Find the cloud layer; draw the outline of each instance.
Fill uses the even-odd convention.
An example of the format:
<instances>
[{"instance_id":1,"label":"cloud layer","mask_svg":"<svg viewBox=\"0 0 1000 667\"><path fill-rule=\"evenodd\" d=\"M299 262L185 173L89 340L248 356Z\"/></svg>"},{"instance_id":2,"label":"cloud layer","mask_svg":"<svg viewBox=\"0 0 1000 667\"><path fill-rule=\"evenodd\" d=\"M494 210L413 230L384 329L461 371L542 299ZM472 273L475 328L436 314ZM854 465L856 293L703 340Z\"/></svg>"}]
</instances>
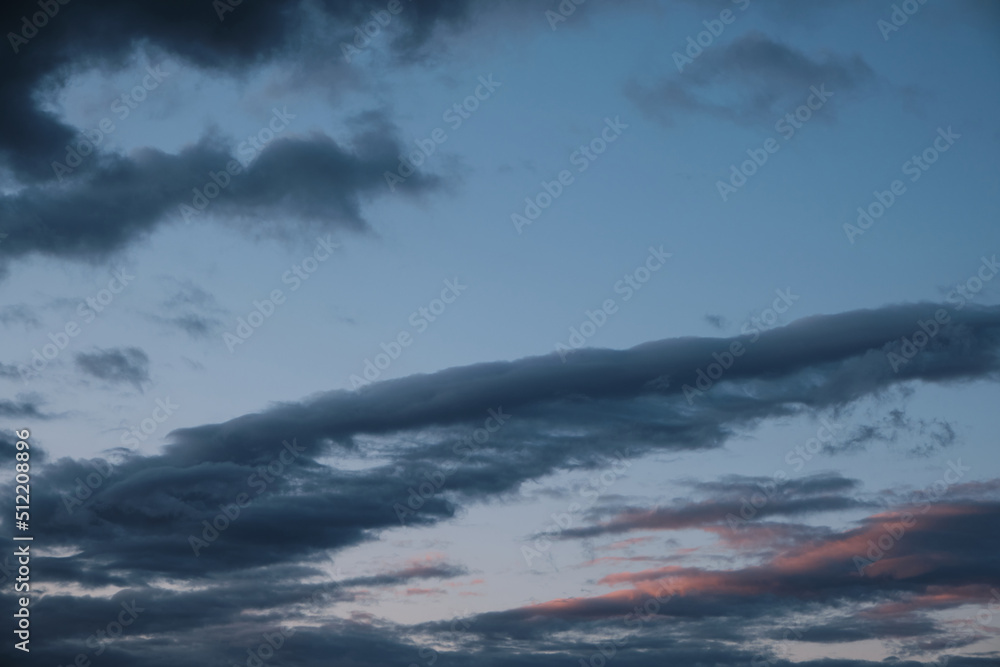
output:
<instances>
[{"instance_id":1,"label":"cloud layer","mask_svg":"<svg viewBox=\"0 0 1000 667\"><path fill-rule=\"evenodd\" d=\"M455 579L466 574L465 566L430 560L380 575L324 584L323 564L329 555L406 525L429 525L451 518L457 505L489 500L558 471L601 465L625 449L633 459L652 452L715 448L767 418L818 410L835 410L901 383L995 380L1000 342L1000 309L967 309L896 374L886 357L936 304L918 304L805 319L750 339L666 339L622 351L580 349L562 362L558 355L481 364L380 383L353 392L337 391L218 424L177 430L160 456L117 451L104 460L61 459L38 469L32 514L44 543L74 555L37 557L32 563L45 582L96 591L108 586L123 589L115 598L44 596L37 613L67 615L63 624L49 621L45 645L67 651L84 631L81 619L105 616L126 597L149 609L146 632L196 647L208 642L206 627L227 628L227 651L303 614L308 599L349 600L417 578ZM891 552L859 575L851 559L905 512L919 512L904 503L863 520L847 532L771 522L831 511L871 511L872 499L857 498L855 481L823 474L790 481L739 534L726 525L726 512L740 512L739 498L756 479L733 478L695 484L694 491L725 499L651 509L631 508L563 538L696 528L760 555L761 563L717 571L680 564L604 577L599 584L623 588L600 596L474 616L466 636L485 641L454 660L487 658L482 647L503 636L517 646L485 660L497 665L516 664L525 652L568 651L573 633L613 632L634 608L669 583L671 595L656 614L683 622L686 634L658 634L659 621L644 621L631 646L656 648L659 656L714 656L718 664L737 664L754 656L738 644L752 634L757 618L816 612L826 606L900 610L879 616L879 627L842 618L814 633L815 641L847 641L879 633L888 638L948 637L944 627L926 617L930 609L974 603L1000 584L988 528L999 516L995 487L955 486L946 503L932 505ZM332 649L357 652L357 664L371 664L412 651L419 636L444 632L439 625L389 629L370 621L300 629L288 650L289 659ZM722 379L691 403L682 389L715 354L739 340L748 348ZM690 638L713 633L734 618L742 619L737 628L696 649ZM108 651L118 659L150 648L137 636ZM344 455L369 458L371 465L361 469L339 468L336 460ZM413 504L414 489L436 479L443 480L429 497ZM197 585L187 590L157 586L154 581L184 581ZM221 655L221 647L199 656L202 665ZM637 651L621 664L645 664Z\"/></svg>"}]
</instances>

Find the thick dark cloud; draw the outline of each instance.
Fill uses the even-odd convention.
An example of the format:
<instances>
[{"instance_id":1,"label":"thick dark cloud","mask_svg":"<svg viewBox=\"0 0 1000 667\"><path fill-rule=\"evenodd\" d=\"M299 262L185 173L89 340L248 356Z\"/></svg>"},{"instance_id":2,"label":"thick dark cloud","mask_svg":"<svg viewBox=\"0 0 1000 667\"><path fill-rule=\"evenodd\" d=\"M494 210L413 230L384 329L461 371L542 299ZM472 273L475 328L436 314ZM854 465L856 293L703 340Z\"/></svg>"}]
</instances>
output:
<instances>
[{"instance_id":1,"label":"thick dark cloud","mask_svg":"<svg viewBox=\"0 0 1000 667\"><path fill-rule=\"evenodd\" d=\"M277 220L293 219L329 227L360 231L368 229L360 214L361 199L386 189L383 171L396 169L400 150L388 137L372 143L362 135L356 139L370 152L360 153L338 145L324 135L308 139L280 138L267 145L248 167L231 176L225 168L238 157L216 140L206 138L175 155L148 148L131 157L109 156L94 160L92 169L62 185L54 182L35 184L0 200L0 220L11 233L4 250L16 257L35 252L74 257L100 257L121 249L165 222L203 224L211 215L233 220L233 225L256 230L274 228ZM216 187L210 175L222 173L228 184L211 200L196 197L195 191L204 192L207 184ZM399 187L414 190L433 183L434 177L415 174Z\"/></svg>"},{"instance_id":2,"label":"thick dark cloud","mask_svg":"<svg viewBox=\"0 0 1000 667\"><path fill-rule=\"evenodd\" d=\"M545 447L508 449L507 459L515 478L499 484L505 489L572 459L584 464L612 454L607 443L615 442L617 448L699 448L719 445L733 427L767 417L840 406L889 387L914 380L941 382L995 378L998 370L997 346L1000 341L1000 308L967 309L956 313L952 324L918 354L894 371L886 354L898 354L900 341L917 330L917 321L935 312L935 304L916 304L804 319L753 338L684 338L652 342L623 351L588 349L569 353L564 364L556 354L510 362L485 363L371 385L355 392L333 391L301 403L283 404L263 414L247 415L227 423L177 431L169 452L180 459L251 462L293 433L311 455L329 450L332 443L351 447L356 435L393 433L433 427L481 425L487 409L501 406L513 416L498 437L515 439L529 432ZM736 341L747 349L708 392L697 390L699 374ZM446 460L459 434L451 434L417 451L403 450L402 458L435 455ZM544 426L572 422L584 435L548 435ZM738 389L748 383L756 388L752 396Z\"/></svg>"},{"instance_id":3,"label":"thick dark cloud","mask_svg":"<svg viewBox=\"0 0 1000 667\"><path fill-rule=\"evenodd\" d=\"M55 543L88 545L75 560L81 579L114 570L143 578L154 572L195 575L221 569L262 566L360 543L393 526L434 522L453 515L453 503L488 499L560 470L607 465L617 450L634 458L649 452L717 447L765 418L843 406L906 381L948 382L996 377L1000 316L998 309L963 310L947 330L895 374L885 353L935 306L925 304L812 318L762 334L741 356L720 383L688 404L683 385L696 382L697 371L735 341L728 339L677 339L645 344L626 351L580 350L561 362L557 355L459 368L372 385L354 392L337 391L219 424L176 430L162 456L127 456L83 505L68 513L65 498L92 469L89 464L66 459L46 469L48 481L35 504ZM189 539L243 492L254 498L251 508L196 558ZM788 505L774 504L786 514L846 506L845 502L803 494ZM360 471L338 470L334 461L344 451L369 456L380 462ZM414 490L429 479L441 479L440 490L422 503L413 501ZM284 519L291 514L317 528L304 535ZM367 443L368 436L390 437L395 443L388 451ZM270 463L283 472L268 479L257 469ZM487 426L495 430L479 445L472 435ZM668 387L651 381L666 375L675 379ZM741 390L746 382L754 387L753 395Z\"/></svg>"},{"instance_id":4,"label":"thick dark cloud","mask_svg":"<svg viewBox=\"0 0 1000 667\"><path fill-rule=\"evenodd\" d=\"M77 353L74 358L77 367L85 374L112 384L131 384L141 392L143 383L149 382L149 357L141 348L129 347L101 350L89 353Z\"/></svg>"},{"instance_id":5,"label":"thick dark cloud","mask_svg":"<svg viewBox=\"0 0 1000 667\"><path fill-rule=\"evenodd\" d=\"M115 450L104 460L59 459L34 470L32 504L37 539L55 551L32 560L34 571L51 586L120 587L125 596L155 600L145 632L108 651L107 665L150 650L168 635L175 646L199 647L225 628L226 643L198 659L218 658L280 623L299 623L303 600L321 594L350 601L361 587L396 586L411 578L449 578L465 574L464 564L434 563L364 575L323 588L322 562L342 549L375 539L401 525L420 527L449 519L460 504L491 500L558 471L607 465L619 451L636 460L647 453L718 447L767 418L825 410L835 411L904 383L996 380L1000 343L1000 308L966 308L921 351L895 372L886 357L938 306L918 304L810 318L762 333L758 339L686 338L653 342L622 351L591 349L508 362L480 364L324 394L218 424L175 430L162 454L150 456ZM764 554L765 562L722 573L679 564L602 582L633 587L588 601L474 616L476 637L504 641L504 651L481 642L446 658L454 663L523 664L524 656L546 651L575 660L583 637L627 631L621 621L647 594L643 587L659 578L682 577L705 593L670 600L671 631L661 623L644 626L619 664L649 664L650 654L691 664L746 664L754 650L741 645L759 619L817 612L844 599L854 606L901 602L939 586L968 589L1000 583L985 526L997 519L993 485L948 497L953 511L928 513L892 554L858 582L850 556L881 529L878 515L846 533L772 521L835 509L864 509L852 479L815 475L790 482L770 511L735 534L723 522L753 478L693 483L694 494L727 493L734 505L678 506L667 519L704 527L728 544L754 547L746 554ZM444 630L435 624L401 629L371 620L335 622L319 630L302 629L286 655L305 664L324 650L359 651L365 637L370 651L355 654L356 665L379 664L391 657L412 660L421 638ZM688 402L684 389L717 354L739 340L747 349L715 385ZM53 597L45 613L66 613L108 600L76 596L71 601ZM908 612L891 632L910 637L923 622ZM369 467L337 465L344 453L372 460ZM190 582L190 590L168 589L149 583L163 579ZM440 480L433 494L422 500L415 490L430 480ZM831 638L857 636L858 628L844 625ZM913 558L929 559L924 570L906 569ZM179 660L174 648L157 658ZM60 646L72 653L72 632Z\"/></svg>"},{"instance_id":6,"label":"thick dark cloud","mask_svg":"<svg viewBox=\"0 0 1000 667\"><path fill-rule=\"evenodd\" d=\"M379 6L362 0L323 0L307 8L306 3L296 0L268 3L248 3L219 17L215 6L194 0L156 1L138 4L117 0L103 0L84 4L60 6L58 14L25 45L20 45L17 53L5 52L6 65L0 83L6 101L0 120L0 148L22 177L45 181L52 180L51 159L73 138L75 131L32 104L31 96L37 87L85 65L111 69L121 66L139 45L174 55L200 68L230 74L242 73L267 62L302 56L303 42L320 17L329 30L327 48L339 57L339 41L353 39L353 27L371 18L368 13ZM414 49L426 43L437 26L456 23L467 17L470 2L414 2L397 19L404 28L399 36L400 48ZM5 3L0 21L8 30L20 30L23 18L40 11L36 0Z\"/></svg>"},{"instance_id":7,"label":"thick dark cloud","mask_svg":"<svg viewBox=\"0 0 1000 667\"><path fill-rule=\"evenodd\" d=\"M168 219L179 220L178 206L192 203L194 188L203 188L234 156L235 146L214 138L190 138L191 143L176 155L145 149L128 156L104 154L89 158L69 174L57 179L52 162L65 160L66 148L78 133L36 102L41 89L61 86L73 73L96 67L111 71L122 68L137 49L168 54L195 68L228 76L241 76L267 63L301 63L303 58L313 58L347 71L338 44L353 39L353 27L371 18L370 11L384 8L362 0L299 1L241 4L220 19L213 4L190 0L131 3L117 0L57 5L59 11L25 44L15 39L3 56L0 92L5 102L0 113L0 157L22 188L0 198L0 225L6 234L4 252L6 259L35 253L86 259L100 258L149 233ZM325 136L285 138L267 145L212 205L211 213L241 219L303 218L329 228L366 229L359 212L359 201L385 188L383 171L395 169L402 149L384 122L379 128L359 130L353 140L340 144ZM397 57L418 58L439 26L457 27L469 18L470 2L409 2L395 23L393 43ZM0 13L0 23L14 34L22 31L22 20L41 11L35 0L5 4ZM435 179L417 174L400 186L407 192L432 187ZM311 39L316 30L324 31L324 40ZM308 53L307 44L323 52Z\"/></svg>"}]
</instances>

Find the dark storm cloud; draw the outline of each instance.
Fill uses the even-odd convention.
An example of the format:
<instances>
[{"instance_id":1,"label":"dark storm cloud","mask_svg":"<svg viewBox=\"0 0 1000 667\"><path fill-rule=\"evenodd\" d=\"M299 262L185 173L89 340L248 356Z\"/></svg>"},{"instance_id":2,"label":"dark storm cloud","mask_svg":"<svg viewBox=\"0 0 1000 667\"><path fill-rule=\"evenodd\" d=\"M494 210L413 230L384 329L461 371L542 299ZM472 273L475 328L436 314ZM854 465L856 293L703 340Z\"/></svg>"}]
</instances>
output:
<instances>
[{"instance_id":1,"label":"dark storm cloud","mask_svg":"<svg viewBox=\"0 0 1000 667\"><path fill-rule=\"evenodd\" d=\"M315 12L303 2L247 3L220 19L213 4L195 0L155 1L138 4L119 0L103 0L77 5L68 5L15 54L8 51L4 56L7 61L0 83L6 102L0 120L0 148L23 177L49 181L52 175L51 160L76 132L33 104L30 95L50 77L57 79L73 68L85 65L113 69L125 63L138 44L158 49L205 69L235 75L271 61L301 56L305 39L319 17L331 22L322 26L333 30L326 41L330 54L339 56L339 41L353 39L353 28L367 19L377 4L360 0L322 0L311 5ZM453 24L467 17L469 2L416 2L398 17L405 31L400 36L406 46L413 48L427 41L437 25ZM6 3L0 14L0 24L10 31L20 30L22 18L40 11L35 0Z\"/></svg>"},{"instance_id":2,"label":"dark storm cloud","mask_svg":"<svg viewBox=\"0 0 1000 667\"><path fill-rule=\"evenodd\" d=\"M349 444L360 434L376 435L422 429L439 440L397 454L411 463L425 456L446 460L453 457L450 449L466 428L482 424L487 409L501 406L513 416L494 439L517 439L530 432L544 446L507 450L505 470L498 470L501 488L511 488L525 479L547 473L571 459L587 465L612 454L606 437L615 434L616 447L685 449L718 446L733 427L767 417L842 405L877 391L912 380L943 382L997 377L1000 308L966 309L950 328L894 373L885 352L896 350L902 337L912 335L918 320L936 308L928 303L808 318L765 333L754 343L744 336L730 339L686 338L652 342L623 351L588 349L569 353L564 364L557 355L475 365L371 385L355 392L335 391L298 403L282 404L264 413L247 415L226 423L176 431L169 452L182 460L252 461L264 455L266 450L293 432L311 455L329 450L331 443ZM736 341L746 344L746 350L709 392L685 401L685 385L694 388L699 372ZM550 433L550 425L574 423L580 432L571 436ZM753 384L754 396L737 390L744 383ZM669 387L655 380L669 375Z\"/></svg>"},{"instance_id":3,"label":"dark storm cloud","mask_svg":"<svg viewBox=\"0 0 1000 667\"><path fill-rule=\"evenodd\" d=\"M8 235L4 255L16 257L34 253L89 259L101 257L150 232L193 197L192 189L209 183L209 172L220 172L232 158L231 149L219 140L204 138L175 155L147 149L128 157L106 154L91 157L59 183L51 162L64 159L65 149L78 132L38 105L34 96L43 88L58 87L73 73L94 67L113 71L126 65L136 49L158 50L205 71L239 77L267 63L300 61L306 55L347 68L336 44L353 39L353 27L371 18L368 12L382 8L360 0L242 4L220 20L212 3L192 0L133 3L116 0L105 1L57 5L59 12L26 44L16 43L5 53L0 88L5 103L0 111L0 157L24 188L0 198L0 225ZM383 170L395 170L401 146L382 126L377 132L359 131L352 145L341 145L324 136L281 140L267 146L245 174L237 178L212 207L212 213L238 217L286 215L355 230L367 228L359 213L359 199L381 191ZM395 46L400 57L420 53L440 26L457 26L469 19L470 2L423 2L410 5L396 19ZM13 34L22 30L22 19L39 11L36 0L8 3L0 10L0 24ZM404 191L418 191L435 185L433 178L416 175L405 182ZM325 44L323 53L308 54L307 45ZM321 26L326 32L322 41L310 34Z\"/></svg>"},{"instance_id":4,"label":"dark storm cloud","mask_svg":"<svg viewBox=\"0 0 1000 667\"><path fill-rule=\"evenodd\" d=\"M110 462L60 459L33 471L32 513L38 538L51 548L72 549L73 557L37 556L31 563L41 579L58 585L113 586L139 591L162 575L222 590L254 572L291 568L295 575L268 577L268 587L293 586L301 568L400 526L397 508L408 504L420 486L438 478L441 487L405 516L406 526L432 525L454 515L456 503L488 500L516 491L523 482L566 469L607 465L620 450L635 458L649 452L717 447L769 417L842 407L908 381L945 383L996 379L1000 341L1000 308L965 309L919 353L894 373L885 355L935 306L918 304L804 319L761 334L759 339L682 338L653 342L622 351L589 349L572 352L563 363L558 355L475 365L374 384L353 392L335 391L217 424L174 431L161 455L145 456L120 450L109 453ZM671 601L677 617L760 619L804 605L795 595L812 590L823 605L856 588L855 603L940 583L955 586L996 580L992 540L943 539L945 529L976 537L999 510L983 503L960 510L963 518L928 515L885 564L904 565L895 555L939 554L931 571L887 585L878 577L852 582L850 554L835 563L816 559L817 548L861 545L879 528L872 522L846 535L751 522L739 540L780 547L768 569L725 574L722 588L705 597ZM542 620L526 622L525 611L480 617L482 633L531 635L527 653L558 642L546 633L579 629L579 623L597 623L600 631L622 621L583 607L574 617L530 612ZM855 482L833 476L814 476L795 481L783 512L787 516L850 505ZM189 624L170 632L184 647L206 641L194 603L203 592L150 592L165 596L157 615ZM736 339L748 347L718 384L689 404L682 387ZM303 628L298 656L312 655L333 645L353 646L361 630L383 637L393 629L337 626L323 636ZM739 478L693 486L698 494L728 488L733 497L752 480ZM815 561L798 575L787 568L789 543ZM371 457L371 467L339 469L337 459L344 452ZM698 648L674 636L661 655L695 655ZM773 585L778 600L740 594L739 586ZM745 663L747 654L719 645L720 664ZM598 600L600 608L631 611L636 599ZM515 657L506 652L475 656L477 663L507 664ZM717 576L710 572L683 567L683 573L699 586ZM457 565L408 575L447 576L465 572ZM389 651L398 657L416 646L393 636ZM470 437L491 419L496 428L480 443ZM393 578L367 583L392 585L407 573L396 572ZM268 623L243 621L245 628L262 631ZM647 659L635 653L620 664ZM357 658L378 663L372 653ZM667 374L673 382L651 382ZM355 594L341 586L336 595ZM247 502L234 510L241 493Z\"/></svg>"},{"instance_id":5,"label":"dark storm cloud","mask_svg":"<svg viewBox=\"0 0 1000 667\"><path fill-rule=\"evenodd\" d=\"M210 216L230 217L236 226L253 229L274 228L277 220L294 219L357 231L368 229L360 214L361 198L384 190L383 171L397 168L399 149L387 138L374 147L381 152L362 155L338 145L327 137L316 136L309 139L279 138L268 144L248 167L233 175L225 171L236 157L216 139L204 139L174 155L151 149L140 150L132 157L106 156L94 161L93 169L64 185L49 183L33 185L0 200L0 219L12 233L4 249L13 257L34 252L77 257L99 257L118 250L165 222L201 224ZM206 184L215 184L209 175L222 173L229 183L214 200L197 200L193 190L204 191ZM400 188L419 188L434 182L433 177L414 175Z\"/></svg>"},{"instance_id":6,"label":"dark storm cloud","mask_svg":"<svg viewBox=\"0 0 1000 667\"><path fill-rule=\"evenodd\" d=\"M832 55L813 57L758 32L750 32L725 45L713 44L678 73L671 66L671 74L651 84L633 80L626 85L625 94L650 118L668 125L675 123L677 112L712 115L736 123L772 122L805 102L813 87L826 86L826 90L834 96L854 92L874 80L874 72L860 56L843 57ZM833 117L833 109L824 109L823 113L828 119ZM686 45L677 48L680 53Z\"/></svg>"},{"instance_id":7,"label":"dark storm cloud","mask_svg":"<svg viewBox=\"0 0 1000 667\"><path fill-rule=\"evenodd\" d=\"M101 350L90 353L77 353L74 358L77 367L85 374L112 384L132 384L137 390L142 391L142 384L149 381L149 359L147 354L139 348L130 347Z\"/></svg>"},{"instance_id":8,"label":"dark storm cloud","mask_svg":"<svg viewBox=\"0 0 1000 667\"><path fill-rule=\"evenodd\" d=\"M580 350L561 362L557 355L470 366L375 384L354 392L336 391L218 424L178 430L160 456L113 455L114 468L91 494L79 484L100 465L63 459L48 466L35 505L51 543L82 548L66 577L87 580L113 572L126 579L144 580L153 572L191 577L299 560L366 541L395 526L431 524L454 515L454 502L484 500L516 491L521 484L567 468L605 466L619 450L634 458L647 452L717 447L767 417L842 406L902 382L917 380L943 382L995 378L1000 327L1000 309L965 309L953 324L897 374L891 370L884 353L899 337L908 335L929 307L919 304L811 318L763 334L732 367L724 381L689 406L682 389L717 351L730 347L730 339L674 339L645 344L625 351ZM796 501L774 507L788 514L849 506L851 502L813 494L809 485L850 483L811 478L795 483ZM253 500L237 520L205 548L194 550L190 540L243 492ZM358 471L337 469L336 456L351 450L386 461ZM505 422L481 445L470 437L492 419L490 409ZM414 490L430 480L440 480L439 490L413 508ZM385 450L367 442L370 436L390 437L396 444ZM304 533L285 519L290 515L313 528ZM669 387L649 382L665 374L676 378ZM755 389L752 395L739 389L747 383ZM269 464L281 474L261 470Z\"/></svg>"}]
</instances>

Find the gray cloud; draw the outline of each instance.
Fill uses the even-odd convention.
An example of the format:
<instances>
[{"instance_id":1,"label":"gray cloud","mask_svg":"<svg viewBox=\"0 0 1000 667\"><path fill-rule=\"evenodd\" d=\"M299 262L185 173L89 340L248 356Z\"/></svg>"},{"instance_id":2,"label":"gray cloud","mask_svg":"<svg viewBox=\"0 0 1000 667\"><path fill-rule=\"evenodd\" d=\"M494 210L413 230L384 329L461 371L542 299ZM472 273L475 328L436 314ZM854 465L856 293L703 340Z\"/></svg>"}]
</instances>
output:
<instances>
[{"instance_id":1,"label":"gray cloud","mask_svg":"<svg viewBox=\"0 0 1000 667\"><path fill-rule=\"evenodd\" d=\"M77 353L74 358L77 367L86 374L112 384L131 384L141 392L143 383L149 382L149 357L143 350L133 347L102 350L90 353Z\"/></svg>"},{"instance_id":2,"label":"gray cloud","mask_svg":"<svg viewBox=\"0 0 1000 667\"><path fill-rule=\"evenodd\" d=\"M5 325L20 324L26 328L36 328L42 325L33 308L25 304L18 304L0 308L0 323Z\"/></svg>"},{"instance_id":3,"label":"gray cloud","mask_svg":"<svg viewBox=\"0 0 1000 667\"><path fill-rule=\"evenodd\" d=\"M632 80L626 84L625 93L645 115L666 125L674 125L679 114L704 114L741 124L772 122L806 101L811 87L825 85L835 95L845 95L859 90L875 78L873 70L860 56L842 57L831 55L815 58L758 32L750 32L725 45L713 45L680 72L675 72L651 83ZM833 118L832 110L824 110L823 116Z\"/></svg>"},{"instance_id":4,"label":"gray cloud","mask_svg":"<svg viewBox=\"0 0 1000 667\"><path fill-rule=\"evenodd\" d=\"M226 312L211 293L189 281L175 286L171 294L161 302L157 313L149 315L152 320L173 329L179 329L193 338L206 338L215 333L224 326L222 317Z\"/></svg>"},{"instance_id":5,"label":"gray cloud","mask_svg":"<svg viewBox=\"0 0 1000 667\"><path fill-rule=\"evenodd\" d=\"M895 409L875 423L862 425L854 428L840 441L824 445L823 451L830 454L843 453L855 453L864 451L872 444L878 442L893 445L904 439L907 443L920 442L909 448L908 453L913 456L926 457L953 445L956 441L958 436L952 424L944 420L915 418L909 417L904 409Z\"/></svg>"},{"instance_id":6,"label":"gray cloud","mask_svg":"<svg viewBox=\"0 0 1000 667\"><path fill-rule=\"evenodd\" d=\"M721 382L689 405L681 387L735 339L687 338L651 342L628 350L578 350L563 363L557 355L481 364L374 384L354 392L336 391L217 424L175 431L161 455L115 452L111 463L63 458L35 470L32 500L38 539L53 548L73 549L74 557L38 556L32 561L41 578L53 585L113 586L157 603L143 633L170 637L202 660L225 655L219 647L200 654L194 648L209 640L204 628L230 627L224 650L246 653L238 644L270 627L297 618L297 595L311 595L303 572L337 551L372 540L401 524L396 508L405 505L416 487L447 470L440 488L404 519L407 526L419 528L450 519L459 504L487 501L558 471L605 465L617 450L629 449L629 456L717 447L768 418L845 406L902 383L996 380L1000 342L1000 308L967 308L899 373L892 372L885 353L936 305L919 304L809 318L763 333L747 350ZM901 553L942 553L939 567L922 580L882 584L874 579L855 589L833 565L797 579L783 571L747 570L726 576L734 582L773 582L778 598L725 593L672 601L669 614L684 622L668 640L649 627L621 657L621 664L649 664L639 646L678 660L716 656L719 665L745 663L748 654L717 638L724 625L735 642L753 635L754 620L817 610L796 596L806 589L825 605L846 594L857 605L936 583L954 585L997 580L990 544L969 539L941 541L942 529L973 536L995 515L993 506L971 501L960 519L927 520ZM545 651L572 657L578 650L562 633L612 632L640 599L594 600L557 615L516 609L472 618L479 637L503 639L514 651L483 655L481 645L464 647L453 660L502 665ZM371 644L357 664L377 664L390 657L412 656L419 637L444 631L434 624L403 629L375 622L331 621L323 632L304 629L285 659L306 661L333 646L352 651L361 637ZM798 479L774 506L773 518L867 505L849 498L855 482L831 475ZM776 555L827 539L833 545L878 527L867 523L848 535L790 525L778 532L767 520L751 523L746 539L776 539L769 549ZM90 618L108 601L86 598L53 598L38 609L39 619L71 612ZM354 577L354 584L395 585L409 577L454 576L466 571L460 563L436 569ZM204 528L243 492L251 500L215 539ZM694 492L711 494L725 488L734 499L753 479L731 478L692 485ZM469 435L484 424L490 408L505 415L505 423L475 448ZM108 664L126 660L125 647L148 654L151 640L137 638L107 653ZM372 457L371 467L343 470L335 461L344 451ZM104 470L102 484L83 499L72 500L83 478ZM200 584L191 590L166 590L147 584L161 576ZM704 523L708 515L696 504L673 509ZM65 642L45 645L70 647L76 621L65 623ZM351 599L351 587L333 587L335 599ZM195 556L191 538L208 539ZM666 375L676 379L668 385L649 381ZM261 467L271 463L277 471L262 477ZM898 626L901 637L919 626ZM691 637L714 638L706 645Z\"/></svg>"},{"instance_id":7,"label":"gray cloud","mask_svg":"<svg viewBox=\"0 0 1000 667\"><path fill-rule=\"evenodd\" d=\"M0 399L0 417L16 418L21 419L37 419L41 420L50 419L51 416L41 411L42 401L36 397L24 397L17 400Z\"/></svg>"},{"instance_id":8,"label":"gray cloud","mask_svg":"<svg viewBox=\"0 0 1000 667\"><path fill-rule=\"evenodd\" d=\"M371 4L360 0L327 0L317 3L295 2L241 5L220 22L212 5L189 0L128 5L112 0L103 0L61 10L74 18L51 20L29 43L18 50L0 76L0 92L6 102L0 113L0 156L22 188L0 197L0 226L6 234L3 262L34 253L77 259L99 259L152 232L157 226L178 218L177 207L192 200L192 189L204 187L211 173L223 170L232 157L232 147L217 137L205 137L174 155L146 148L130 156L97 154L86 161L59 183L50 163L61 158L77 131L37 105L35 97L40 88L56 86L74 73L89 68L120 69L139 47L165 53L203 71L237 77L269 63L301 63L302 57L326 63L326 74L348 80L353 76L339 53L339 42L353 39L353 27L370 19ZM382 171L395 169L401 146L384 121L379 127L361 128L344 145L320 134L305 138L284 138L267 145L245 172L213 204L211 213L247 224L268 224L276 216L321 223L328 228L362 231L367 228L359 213L359 200L382 192ZM460 26L470 19L472 2L423 2L409 5L396 21L392 46L398 58L413 60L427 54L439 28ZM37 1L8 2L0 12L0 23L11 27L38 11ZM434 186L434 178L417 174L401 185L402 192L417 192ZM325 32L321 41L309 37L321 24ZM303 44L312 44L315 53L302 54Z\"/></svg>"}]
</instances>

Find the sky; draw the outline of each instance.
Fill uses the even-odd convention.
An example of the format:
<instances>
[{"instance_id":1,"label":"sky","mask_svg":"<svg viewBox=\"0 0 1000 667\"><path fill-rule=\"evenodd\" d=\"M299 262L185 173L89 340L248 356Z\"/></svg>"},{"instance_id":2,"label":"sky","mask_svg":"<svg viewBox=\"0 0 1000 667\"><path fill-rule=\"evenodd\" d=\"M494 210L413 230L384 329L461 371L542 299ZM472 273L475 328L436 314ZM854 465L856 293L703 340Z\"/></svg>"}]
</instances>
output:
<instances>
[{"instance_id":1,"label":"sky","mask_svg":"<svg viewBox=\"0 0 1000 667\"><path fill-rule=\"evenodd\" d=\"M843 3L782 0L525 0L512 2L388 0L193 1L37 0L4 5L0 121L0 518L0 604L9 616L0 655L13 665L351 665L825 666L983 667L1000 664L1000 459L996 451L1000 358L999 176L1000 7L985 0Z\"/></svg>"}]
</instances>

